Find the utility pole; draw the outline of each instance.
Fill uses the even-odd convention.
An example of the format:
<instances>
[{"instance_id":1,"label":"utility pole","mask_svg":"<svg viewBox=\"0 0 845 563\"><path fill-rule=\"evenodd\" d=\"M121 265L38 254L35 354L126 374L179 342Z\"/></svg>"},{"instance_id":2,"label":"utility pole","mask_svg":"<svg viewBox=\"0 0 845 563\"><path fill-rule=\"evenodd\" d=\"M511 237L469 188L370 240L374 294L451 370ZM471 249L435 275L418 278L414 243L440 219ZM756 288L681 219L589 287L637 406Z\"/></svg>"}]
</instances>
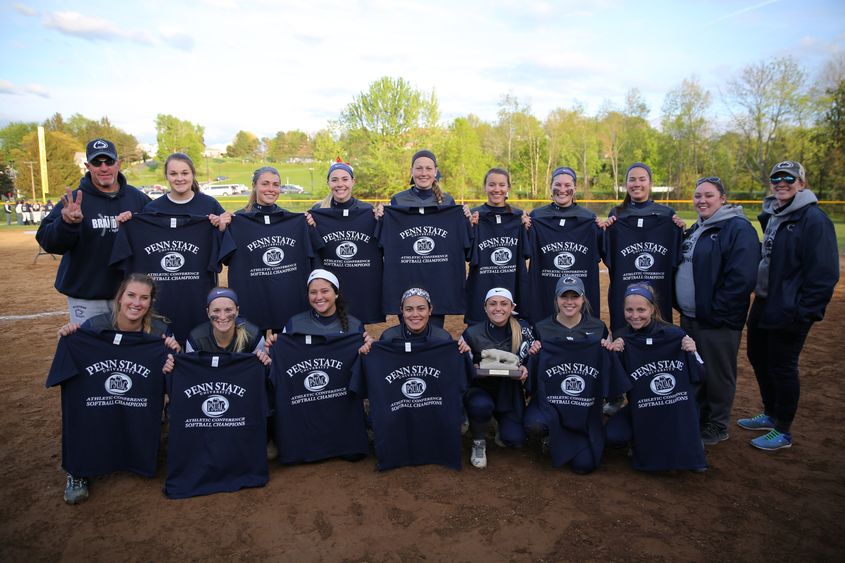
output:
<instances>
[{"instance_id":1,"label":"utility pole","mask_svg":"<svg viewBox=\"0 0 845 563\"><path fill-rule=\"evenodd\" d=\"M36 162L32 161L26 161L22 163L28 165L29 165L31 174L32 197L34 202L36 199L34 179L34 175L33 166Z\"/></svg>"}]
</instances>

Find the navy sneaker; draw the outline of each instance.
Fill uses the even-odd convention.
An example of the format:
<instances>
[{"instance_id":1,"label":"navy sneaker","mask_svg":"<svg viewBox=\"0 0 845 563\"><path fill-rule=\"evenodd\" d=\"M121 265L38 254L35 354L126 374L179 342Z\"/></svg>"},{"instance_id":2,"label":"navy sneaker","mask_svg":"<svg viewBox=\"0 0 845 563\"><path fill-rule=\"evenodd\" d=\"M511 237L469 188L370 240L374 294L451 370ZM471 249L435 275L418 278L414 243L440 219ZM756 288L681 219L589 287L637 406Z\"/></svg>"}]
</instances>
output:
<instances>
[{"instance_id":1,"label":"navy sneaker","mask_svg":"<svg viewBox=\"0 0 845 563\"><path fill-rule=\"evenodd\" d=\"M66 487L64 491L64 499L66 503L74 505L85 500L89 497L88 482L86 478L75 478L70 474L68 472L67 477Z\"/></svg>"},{"instance_id":2,"label":"navy sneaker","mask_svg":"<svg viewBox=\"0 0 845 563\"><path fill-rule=\"evenodd\" d=\"M722 441L729 439L729 435L727 431L712 423L707 423L701 432L701 438L704 445L709 446L715 445Z\"/></svg>"},{"instance_id":3,"label":"navy sneaker","mask_svg":"<svg viewBox=\"0 0 845 563\"><path fill-rule=\"evenodd\" d=\"M748 430L774 430L774 422L767 414L760 414L753 417L740 419L737 420L737 425Z\"/></svg>"},{"instance_id":4,"label":"navy sneaker","mask_svg":"<svg viewBox=\"0 0 845 563\"><path fill-rule=\"evenodd\" d=\"M772 451L791 447L792 443L791 433L782 433L776 430L772 430L763 436L761 436L750 441L751 445L759 449Z\"/></svg>"}]
</instances>

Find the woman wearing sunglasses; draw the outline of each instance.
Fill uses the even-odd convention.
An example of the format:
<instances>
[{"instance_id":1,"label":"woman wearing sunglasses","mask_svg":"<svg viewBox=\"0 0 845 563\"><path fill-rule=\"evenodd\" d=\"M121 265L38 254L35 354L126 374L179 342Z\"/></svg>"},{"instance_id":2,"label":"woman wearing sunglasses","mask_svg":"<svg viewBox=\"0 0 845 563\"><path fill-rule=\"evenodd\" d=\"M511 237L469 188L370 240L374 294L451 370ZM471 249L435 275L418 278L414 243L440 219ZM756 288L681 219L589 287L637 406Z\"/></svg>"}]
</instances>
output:
<instances>
[{"instance_id":1,"label":"woman wearing sunglasses","mask_svg":"<svg viewBox=\"0 0 845 563\"><path fill-rule=\"evenodd\" d=\"M763 412L753 417L736 421L742 428L769 432L751 440L751 445L764 450L775 450L792 446L791 425L797 410L800 388L798 366L799 356L812 323L821 320L839 277L839 258L833 223L819 208L817 198L806 186L805 170L799 162L785 161L774 165L770 175L771 194L765 198L759 219L763 230L762 254L757 273L754 302L749 313L747 339L747 354L756 375L763 404Z\"/></svg>"},{"instance_id":2,"label":"woman wearing sunglasses","mask_svg":"<svg viewBox=\"0 0 845 563\"><path fill-rule=\"evenodd\" d=\"M707 368L707 376L697 389L697 397L700 413L701 438L705 445L714 445L729 438L727 429L736 388L737 358L741 335L755 283L760 254L757 233L743 212L741 206L728 204L725 187L718 177L706 177L697 181L692 203L698 214L698 220L685 232L682 247L683 259L675 274L675 306L681 313L681 326L695 341Z\"/></svg>"}]
</instances>

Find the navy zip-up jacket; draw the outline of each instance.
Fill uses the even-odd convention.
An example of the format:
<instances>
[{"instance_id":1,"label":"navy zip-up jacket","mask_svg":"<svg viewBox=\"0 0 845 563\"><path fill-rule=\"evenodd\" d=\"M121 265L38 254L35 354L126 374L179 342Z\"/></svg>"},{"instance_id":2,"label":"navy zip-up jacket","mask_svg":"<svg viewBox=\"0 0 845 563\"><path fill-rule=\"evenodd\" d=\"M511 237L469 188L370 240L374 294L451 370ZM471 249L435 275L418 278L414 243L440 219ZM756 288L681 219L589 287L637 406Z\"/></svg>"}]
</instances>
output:
<instances>
[{"instance_id":1,"label":"navy zip-up jacket","mask_svg":"<svg viewBox=\"0 0 845 563\"><path fill-rule=\"evenodd\" d=\"M736 217L707 228L697 241L692 258L695 293L695 317L697 321L713 328L725 326L735 330L742 330L748 312L750 297L756 283L758 266L760 259L760 243L755 230L745 218Z\"/></svg>"},{"instance_id":2,"label":"navy zip-up jacket","mask_svg":"<svg viewBox=\"0 0 845 563\"><path fill-rule=\"evenodd\" d=\"M817 204L810 204L786 217L778 229L774 241L770 259L768 293L759 322L760 327L766 329L786 328L798 324L806 325L823 319L826 307L832 297L834 289L839 280L839 259L837 243L833 224ZM764 231L771 215L762 212L758 217Z\"/></svg>"},{"instance_id":3,"label":"navy zip-up jacket","mask_svg":"<svg viewBox=\"0 0 845 563\"><path fill-rule=\"evenodd\" d=\"M54 286L61 293L72 298L95 300L113 298L123 278L123 272L109 267L109 260L118 229L116 218L123 210L138 214L151 199L128 183L122 173L118 173L119 190L115 193L105 193L96 188L91 181L90 173L86 173L72 197L77 198L80 190L84 193L82 204L83 221L77 225L63 222L61 215L63 204L60 200L41 224L35 237L43 249L49 253L63 255L57 274Z\"/></svg>"}]
</instances>

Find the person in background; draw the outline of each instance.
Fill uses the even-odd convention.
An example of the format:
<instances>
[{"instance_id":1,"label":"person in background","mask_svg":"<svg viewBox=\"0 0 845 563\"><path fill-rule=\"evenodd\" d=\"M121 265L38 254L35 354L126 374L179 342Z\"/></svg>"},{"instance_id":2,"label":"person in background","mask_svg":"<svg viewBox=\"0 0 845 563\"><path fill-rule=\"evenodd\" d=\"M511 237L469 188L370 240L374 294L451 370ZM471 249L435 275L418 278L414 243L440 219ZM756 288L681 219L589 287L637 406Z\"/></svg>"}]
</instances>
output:
<instances>
[{"instance_id":1,"label":"person in background","mask_svg":"<svg viewBox=\"0 0 845 563\"><path fill-rule=\"evenodd\" d=\"M835 232L831 221L819 207L817 198L807 187L805 170L800 162L784 161L773 166L770 175L771 194L764 199L762 212L758 218L764 233L755 289L755 298L748 317L747 355L755 372L763 404L763 412L755 416L738 420L738 426L750 430L769 430L766 434L751 440L751 445L759 449L771 451L790 447L793 442L791 428L798 406L800 388L798 364L801 351L813 323L821 321L839 278L839 257Z\"/></svg>"}]
</instances>

